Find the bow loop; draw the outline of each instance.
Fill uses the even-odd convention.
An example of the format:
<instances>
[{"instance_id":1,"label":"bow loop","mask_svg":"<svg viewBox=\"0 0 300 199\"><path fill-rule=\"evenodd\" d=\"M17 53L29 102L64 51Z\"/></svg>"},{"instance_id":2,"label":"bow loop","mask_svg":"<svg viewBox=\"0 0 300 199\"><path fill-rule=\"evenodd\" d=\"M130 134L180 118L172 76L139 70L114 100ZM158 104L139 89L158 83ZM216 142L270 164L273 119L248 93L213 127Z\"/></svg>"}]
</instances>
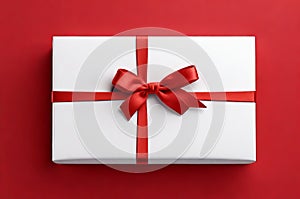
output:
<instances>
[{"instance_id":1,"label":"bow loop","mask_svg":"<svg viewBox=\"0 0 300 199\"><path fill-rule=\"evenodd\" d=\"M162 79L160 83L164 86L170 89L174 89L183 87L188 85L194 82L199 79L197 71L195 66L193 65L189 66L188 66L174 72L168 75L164 78Z\"/></svg>"},{"instance_id":2,"label":"bow loop","mask_svg":"<svg viewBox=\"0 0 300 199\"><path fill-rule=\"evenodd\" d=\"M142 79L133 73L125 69L118 69L118 70L112 81L112 85L118 90L122 92L129 93L131 93L135 91L143 85L146 84Z\"/></svg>"}]
</instances>

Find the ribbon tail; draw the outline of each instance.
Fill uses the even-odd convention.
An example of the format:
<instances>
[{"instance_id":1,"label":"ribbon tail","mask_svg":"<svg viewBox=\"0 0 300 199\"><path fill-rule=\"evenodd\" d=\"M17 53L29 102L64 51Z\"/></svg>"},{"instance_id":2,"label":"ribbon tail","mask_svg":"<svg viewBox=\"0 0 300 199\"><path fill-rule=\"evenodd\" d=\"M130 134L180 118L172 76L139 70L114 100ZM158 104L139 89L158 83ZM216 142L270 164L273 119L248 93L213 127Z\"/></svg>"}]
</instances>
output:
<instances>
[{"instance_id":1,"label":"ribbon tail","mask_svg":"<svg viewBox=\"0 0 300 199\"><path fill-rule=\"evenodd\" d=\"M163 91L161 91L157 93L158 98L167 106L176 112L181 115L182 114L187 111L189 107L184 103L180 99L176 94L176 93L170 90L168 91L161 92Z\"/></svg>"},{"instance_id":2,"label":"ribbon tail","mask_svg":"<svg viewBox=\"0 0 300 199\"><path fill-rule=\"evenodd\" d=\"M197 97L181 89L176 89L178 90L171 90L163 92L158 92L157 96L158 96L163 103L173 110L179 114L183 114L190 108L206 108L206 106L196 98Z\"/></svg>"},{"instance_id":3,"label":"ribbon tail","mask_svg":"<svg viewBox=\"0 0 300 199\"><path fill-rule=\"evenodd\" d=\"M182 89L177 89L179 90L175 90L174 92L181 102L184 103L187 107L200 108L206 108L206 107L202 102L197 99L197 96L192 93L190 93Z\"/></svg>"},{"instance_id":4,"label":"ribbon tail","mask_svg":"<svg viewBox=\"0 0 300 199\"><path fill-rule=\"evenodd\" d=\"M122 103L120 107L123 113L127 120L130 120L133 115L134 115L136 111L140 109L141 106L145 103L146 103L147 98L147 94L143 92L138 92L134 93L130 96Z\"/></svg>"}]
</instances>

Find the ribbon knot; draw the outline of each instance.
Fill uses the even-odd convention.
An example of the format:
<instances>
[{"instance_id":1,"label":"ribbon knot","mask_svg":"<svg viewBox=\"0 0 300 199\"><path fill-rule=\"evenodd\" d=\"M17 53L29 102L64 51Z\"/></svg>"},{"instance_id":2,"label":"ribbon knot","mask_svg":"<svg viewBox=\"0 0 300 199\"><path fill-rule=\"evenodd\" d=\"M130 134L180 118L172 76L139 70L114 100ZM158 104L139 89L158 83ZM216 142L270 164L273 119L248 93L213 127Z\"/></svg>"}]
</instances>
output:
<instances>
[{"instance_id":1,"label":"ribbon knot","mask_svg":"<svg viewBox=\"0 0 300 199\"><path fill-rule=\"evenodd\" d=\"M121 105L121 109L125 116L128 120L132 117L134 113L140 109L143 104L145 104L148 96L148 94L155 94L160 100L164 104L179 114L184 114L190 107L205 108L207 107L198 100L196 96L182 89L181 88L190 84L194 82L199 79L196 68L196 67L192 65L176 71L168 75L159 82L155 82L147 83L140 77L129 71L125 69L119 69L113 79L112 83L115 88L121 92L129 95Z\"/></svg>"},{"instance_id":2,"label":"ribbon knot","mask_svg":"<svg viewBox=\"0 0 300 199\"><path fill-rule=\"evenodd\" d=\"M158 82L151 82L147 84L148 89L147 93L148 91L148 94L157 94L155 93L159 92L160 83Z\"/></svg>"}]
</instances>

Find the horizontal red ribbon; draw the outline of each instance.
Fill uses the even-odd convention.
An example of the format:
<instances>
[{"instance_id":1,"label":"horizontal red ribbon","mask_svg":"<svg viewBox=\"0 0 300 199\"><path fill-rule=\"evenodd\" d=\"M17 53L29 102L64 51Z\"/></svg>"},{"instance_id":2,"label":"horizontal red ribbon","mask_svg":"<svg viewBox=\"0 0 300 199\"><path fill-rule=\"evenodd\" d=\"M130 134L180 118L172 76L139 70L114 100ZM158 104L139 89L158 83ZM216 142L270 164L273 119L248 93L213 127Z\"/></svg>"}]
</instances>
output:
<instances>
[{"instance_id":1,"label":"horizontal red ribbon","mask_svg":"<svg viewBox=\"0 0 300 199\"><path fill-rule=\"evenodd\" d=\"M121 92L85 92L63 91L53 91L52 94L52 102L73 102L96 101L118 100L122 100L126 99L129 95ZM193 94L196 96L197 100L208 101L220 101L243 102L255 102L255 91L242 91L240 92L190 92L188 93Z\"/></svg>"}]
</instances>

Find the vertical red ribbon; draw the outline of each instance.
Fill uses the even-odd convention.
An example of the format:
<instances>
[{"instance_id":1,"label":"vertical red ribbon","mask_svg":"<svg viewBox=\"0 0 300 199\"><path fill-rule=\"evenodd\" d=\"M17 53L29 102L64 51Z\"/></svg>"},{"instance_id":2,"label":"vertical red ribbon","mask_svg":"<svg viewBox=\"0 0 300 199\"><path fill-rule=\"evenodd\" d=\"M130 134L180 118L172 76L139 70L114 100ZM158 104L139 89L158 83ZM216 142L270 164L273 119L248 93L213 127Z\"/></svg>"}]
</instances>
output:
<instances>
[{"instance_id":1,"label":"vertical red ribbon","mask_svg":"<svg viewBox=\"0 0 300 199\"><path fill-rule=\"evenodd\" d=\"M147 106L147 102L142 105L142 107L138 110L137 115L137 123L136 154L136 158L137 164L147 164L148 162L148 121ZM146 83L147 81L147 74L148 52L148 37L146 36L137 36L136 39L136 53L137 75L142 78Z\"/></svg>"}]
</instances>

